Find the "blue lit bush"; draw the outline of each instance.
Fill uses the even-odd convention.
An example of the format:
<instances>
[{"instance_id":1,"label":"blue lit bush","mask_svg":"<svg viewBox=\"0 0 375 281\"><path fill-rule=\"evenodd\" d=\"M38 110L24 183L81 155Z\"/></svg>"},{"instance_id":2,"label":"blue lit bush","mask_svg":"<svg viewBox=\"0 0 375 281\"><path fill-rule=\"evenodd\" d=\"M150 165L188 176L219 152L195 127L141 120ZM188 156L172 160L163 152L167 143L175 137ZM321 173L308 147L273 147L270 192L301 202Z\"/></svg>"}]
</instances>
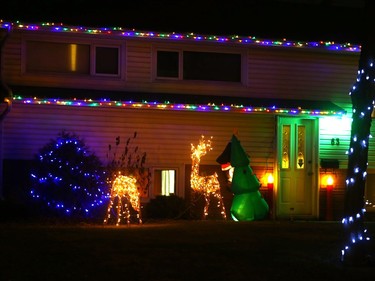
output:
<instances>
[{"instance_id":1,"label":"blue lit bush","mask_svg":"<svg viewBox=\"0 0 375 281\"><path fill-rule=\"evenodd\" d=\"M54 215L75 218L94 218L98 216L102 217L102 213L106 206L107 202L109 188L106 181L106 173L100 160L95 154L90 152L84 141L74 134L62 131L57 137L40 149L39 153L35 158L35 165L31 173L31 196L43 206L47 207L47 211Z\"/></svg>"}]
</instances>

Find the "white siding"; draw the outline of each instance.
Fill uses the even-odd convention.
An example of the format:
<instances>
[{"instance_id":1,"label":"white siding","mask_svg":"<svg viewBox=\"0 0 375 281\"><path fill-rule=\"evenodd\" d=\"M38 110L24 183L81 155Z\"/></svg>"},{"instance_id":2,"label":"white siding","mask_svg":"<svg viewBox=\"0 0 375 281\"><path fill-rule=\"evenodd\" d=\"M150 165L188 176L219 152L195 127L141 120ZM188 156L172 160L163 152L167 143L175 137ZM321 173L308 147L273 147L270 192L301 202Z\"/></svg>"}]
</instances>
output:
<instances>
[{"instance_id":1,"label":"white siding","mask_svg":"<svg viewBox=\"0 0 375 281\"><path fill-rule=\"evenodd\" d=\"M3 48L3 74L5 83L9 85L27 85L31 86L93 89L117 91L131 91L155 93L164 93L202 95L247 97L322 100L328 100L336 103L350 110L350 101L348 93L356 78L359 53L342 51L336 51L308 48L269 46L261 46L250 44L236 44L216 43L201 41L181 41L152 38L130 38L100 34L96 35L40 32L13 29ZM121 46L122 69L121 77L103 77L77 76L58 74L39 75L22 73L21 69L22 57L22 40L34 37L45 40L56 40L70 42L75 41L87 44L109 44ZM243 67L244 79L241 83L223 83L203 81L154 80L153 73L153 57L155 48L174 48L180 50L187 50L242 53L245 59Z\"/></svg>"},{"instance_id":2,"label":"white siding","mask_svg":"<svg viewBox=\"0 0 375 281\"><path fill-rule=\"evenodd\" d=\"M147 153L147 163L151 166L173 164L191 164L190 153L191 143L198 144L201 134L208 138L213 137L213 150L202 159L202 164L217 164L216 159L222 152L232 136L234 129L238 129L240 142L249 154L252 166L269 167L273 166L275 133L274 116L269 114L214 112L175 111L159 109L144 109L105 107L84 107L38 104L24 104L15 102L10 112L4 122L4 159L32 159L39 149L52 139L56 138L62 130L73 133L84 139L89 148L106 163L109 143L114 146L116 136L120 136L123 141L137 132L136 143L140 150Z\"/></svg>"}]
</instances>

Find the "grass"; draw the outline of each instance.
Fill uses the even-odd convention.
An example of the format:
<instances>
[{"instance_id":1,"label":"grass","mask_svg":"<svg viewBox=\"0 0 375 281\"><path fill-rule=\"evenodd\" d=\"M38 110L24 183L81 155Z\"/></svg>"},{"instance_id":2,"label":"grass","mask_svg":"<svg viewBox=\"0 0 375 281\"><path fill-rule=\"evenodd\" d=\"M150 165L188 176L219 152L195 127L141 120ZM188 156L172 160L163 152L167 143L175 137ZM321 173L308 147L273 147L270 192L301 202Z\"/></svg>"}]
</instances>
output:
<instances>
[{"instance_id":1,"label":"grass","mask_svg":"<svg viewBox=\"0 0 375 281\"><path fill-rule=\"evenodd\" d=\"M338 222L288 221L265 221L243 222L207 220L208 221L172 221L146 222L142 225L132 224L128 226L109 226L89 224L79 224L73 225L45 223L17 223L7 222L0 224L0 280L12 281L21 280L145 280L149 281L196 280L280 280L365 280L375 277L375 269L374 265L360 266L343 266L340 262L340 251L342 246L343 226ZM371 235L375 232L375 222L366 223ZM373 244L369 244L371 251L375 253Z\"/></svg>"}]
</instances>

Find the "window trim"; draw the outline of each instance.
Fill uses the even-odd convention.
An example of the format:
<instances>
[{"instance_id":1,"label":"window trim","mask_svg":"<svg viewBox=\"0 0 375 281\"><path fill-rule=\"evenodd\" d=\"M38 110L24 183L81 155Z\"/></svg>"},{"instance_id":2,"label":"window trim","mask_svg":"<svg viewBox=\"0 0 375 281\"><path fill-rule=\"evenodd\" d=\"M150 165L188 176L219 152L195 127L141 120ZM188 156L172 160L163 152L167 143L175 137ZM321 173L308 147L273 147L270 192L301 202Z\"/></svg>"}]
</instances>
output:
<instances>
[{"instance_id":1,"label":"window trim","mask_svg":"<svg viewBox=\"0 0 375 281\"><path fill-rule=\"evenodd\" d=\"M122 50L120 45L104 44L90 44L91 46L90 68L90 74L91 76L110 77L121 77L121 70L122 54L121 50ZM117 74L113 74L99 73L96 72L96 49L97 47L108 48L113 48L118 50L118 59L117 70Z\"/></svg>"},{"instance_id":2,"label":"window trim","mask_svg":"<svg viewBox=\"0 0 375 281\"><path fill-rule=\"evenodd\" d=\"M179 48L175 49L159 48L155 48L153 51L153 57L152 61L153 69L153 74L154 80L171 80L175 81L179 80L179 81L183 80L182 74L183 70L182 59L183 59L182 55L183 51L180 49ZM157 76L157 55L158 51L170 52L174 52L178 53L178 77L171 77Z\"/></svg>"},{"instance_id":3,"label":"window trim","mask_svg":"<svg viewBox=\"0 0 375 281\"><path fill-rule=\"evenodd\" d=\"M51 36L35 35L31 35L25 34L21 40L21 75L28 75L39 76L52 75L58 77L63 77L67 76L74 77L105 77L122 79L126 78L124 76L126 65L125 57L126 59L125 48L124 43L115 41L114 40L108 41L107 39L101 42L99 41L92 42L92 40L86 40L79 37ZM72 44L78 44L88 45L90 50L89 67L89 74L83 74L65 73L44 71L36 72L28 72L26 66L27 58L26 60L27 52L26 48L28 41L51 43ZM96 66L95 62L96 56L96 47L101 47L118 48L119 55L118 60L118 74L106 74L96 73Z\"/></svg>"},{"instance_id":4,"label":"window trim","mask_svg":"<svg viewBox=\"0 0 375 281\"><path fill-rule=\"evenodd\" d=\"M174 195L184 198L185 194L183 179L184 178L183 165L165 165L161 166L158 166L152 167L151 171L152 171L151 185L149 195L150 199L152 199L161 194L156 194L155 189L155 181L156 171L169 170L174 170L175 172L175 191Z\"/></svg>"}]
</instances>

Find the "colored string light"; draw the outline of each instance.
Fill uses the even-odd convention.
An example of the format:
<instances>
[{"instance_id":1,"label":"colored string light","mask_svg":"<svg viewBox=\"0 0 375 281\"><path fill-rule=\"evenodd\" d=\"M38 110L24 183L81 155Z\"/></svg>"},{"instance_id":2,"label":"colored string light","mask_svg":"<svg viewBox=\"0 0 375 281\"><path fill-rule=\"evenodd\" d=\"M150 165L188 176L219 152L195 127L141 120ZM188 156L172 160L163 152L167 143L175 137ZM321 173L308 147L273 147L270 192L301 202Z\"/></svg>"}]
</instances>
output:
<instances>
[{"instance_id":1,"label":"colored string light","mask_svg":"<svg viewBox=\"0 0 375 281\"><path fill-rule=\"evenodd\" d=\"M338 43L327 41L310 42L294 41L290 41L286 39L278 40L269 40L259 39L253 36L249 36L245 37L236 35L228 36L204 35L200 35L192 33L182 34L158 32L127 30L121 27L114 27L110 28L106 27L98 28L78 26L66 26L61 23L24 24L19 22L7 22L0 19L0 26L10 29L14 28L23 30L38 31L62 32L94 34L129 37L134 37L182 40L205 41L221 43L227 43L250 44L275 47L317 48L322 48L334 51L360 52L362 46L349 43Z\"/></svg>"},{"instance_id":2,"label":"colored string light","mask_svg":"<svg viewBox=\"0 0 375 281\"><path fill-rule=\"evenodd\" d=\"M149 102L145 101L141 102L129 101L111 101L106 99L100 100L95 100L89 99L81 100L75 99L71 100L61 99L44 99L35 97L33 98L24 98L20 96L14 96L12 102L17 103L31 104L50 105L73 106L83 107L87 106L92 107L108 107L127 108L148 109L171 110L200 111L198 112L214 112L212 111L247 113L271 113L295 115L299 114L303 115L322 116L333 115L342 116L346 114L346 111L326 110L308 110L300 108L292 109L281 108L274 105L267 107L258 107L239 105L234 104L228 105L223 104L217 105L213 103L209 103L205 105L199 104L176 104L168 102L161 103L157 102Z\"/></svg>"}]
</instances>

